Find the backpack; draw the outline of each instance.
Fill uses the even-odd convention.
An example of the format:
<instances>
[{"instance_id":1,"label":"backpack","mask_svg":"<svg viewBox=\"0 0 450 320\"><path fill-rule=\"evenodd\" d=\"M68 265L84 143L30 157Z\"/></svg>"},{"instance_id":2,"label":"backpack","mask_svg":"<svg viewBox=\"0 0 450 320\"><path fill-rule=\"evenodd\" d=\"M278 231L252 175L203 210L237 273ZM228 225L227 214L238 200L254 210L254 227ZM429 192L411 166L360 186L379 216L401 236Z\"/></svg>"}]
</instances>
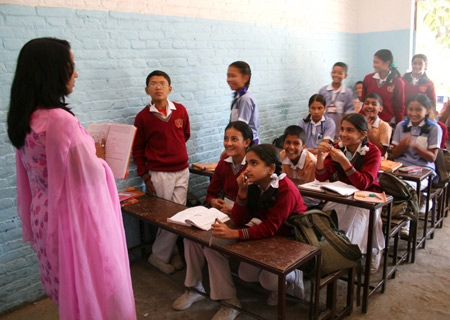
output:
<instances>
[{"instance_id":1,"label":"backpack","mask_svg":"<svg viewBox=\"0 0 450 320\"><path fill-rule=\"evenodd\" d=\"M314 209L301 214L289 216L285 224L293 229L296 241L301 242L321 248L322 255L322 276L335 271L351 267L360 259L362 255L358 245L352 244L343 231L338 230L328 214L320 210ZM305 273L310 273L314 268L314 260L304 268Z\"/></svg>"},{"instance_id":2,"label":"backpack","mask_svg":"<svg viewBox=\"0 0 450 320\"><path fill-rule=\"evenodd\" d=\"M439 149L435 163L436 172L439 178L439 182L435 184L433 184L434 187L443 188L450 179L450 151L446 149Z\"/></svg>"},{"instance_id":3,"label":"backpack","mask_svg":"<svg viewBox=\"0 0 450 320\"><path fill-rule=\"evenodd\" d=\"M384 172L379 175L379 183L381 187L386 193L390 195L394 198L392 210L392 218L400 218L404 216L408 217L414 221L417 221L417 215L419 208L418 203L418 199L417 194L415 189L399 177L391 173Z\"/></svg>"}]
</instances>

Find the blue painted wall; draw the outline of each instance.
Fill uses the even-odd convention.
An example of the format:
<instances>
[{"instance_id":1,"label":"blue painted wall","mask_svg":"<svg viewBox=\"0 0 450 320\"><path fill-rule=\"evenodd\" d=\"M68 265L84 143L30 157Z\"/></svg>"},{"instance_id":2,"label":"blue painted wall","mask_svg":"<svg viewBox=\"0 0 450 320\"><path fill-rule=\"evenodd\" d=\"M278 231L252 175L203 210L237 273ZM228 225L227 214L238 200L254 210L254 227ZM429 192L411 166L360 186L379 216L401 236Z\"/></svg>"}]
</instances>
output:
<instances>
[{"instance_id":1,"label":"blue painted wall","mask_svg":"<svg viewBox=\"0 0 450 320\"><path fill-rule=\"evenodd\" d=\"M406 29L404 30L398 30L379 32L362 33L357 35L357 71L358 79L362 81L366 74L374 72L372 66L374 53L381 49L389 49L393 53L394 59L401 74L404 74L410 66L410 46L411 30Z\"/></svg>"},{"instance_id":2,"label":"blue painted wall","mask_svg":"<svg viewBox=\"0 0 450 320\"><path fill-rule=\"evenodd\" d=\"M92 121L122 122L132 124L135 116L150 99L144 92L146 75L154 69L162 69L172 77L173 89L170 99L185 105L190 115L192 135L187 145L190 161L216 161L222 149L223 130L228 121L231 96L226 80L227 65L236 60L245 60L251 65L253 72L251 89L260 109L261 124L260 135L263 142L270 142L289 125L296 124L306 113L308 98L322 86L329 83L332 64L337 61L345 61L350 65L348 83L354 83L358 65L359 35L327 31L313 28L295 29L286 27L179 17L148 15L9 5L0 5L0 256L0 313L43 296L35 255L21 240L21 223L17 216L15 198L15 156L6 133L6 121L9 99L9 93L19 49L30 39L45 36L61 37L70 41L79 75L74 91L68 100L72 109L85 127ZM206 178L191 176L189 190L202 197L209 182ZM141 183L135 172L135 167L131 164L129 180L117 182L120 189ZM135 222L127 218L125 222L129 245L135 243Z\"/></svg>"}]
</instances>

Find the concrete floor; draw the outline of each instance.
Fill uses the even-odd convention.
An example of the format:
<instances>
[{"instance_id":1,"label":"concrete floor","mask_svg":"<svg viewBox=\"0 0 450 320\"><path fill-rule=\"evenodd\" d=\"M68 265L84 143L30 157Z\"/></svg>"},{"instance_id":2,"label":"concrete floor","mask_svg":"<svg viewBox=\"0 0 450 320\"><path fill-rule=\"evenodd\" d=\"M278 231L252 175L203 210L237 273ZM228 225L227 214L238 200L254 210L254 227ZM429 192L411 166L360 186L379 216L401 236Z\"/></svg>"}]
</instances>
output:
<instances>
[{"instance_id":1,"label":"concrete floor","mask_svg":"<svg viewBox=\"0 0 450 320\"><path fill-rule=\"evenodd\" d=\"M356 307L352 315L346 319L403 319L407 320L422 319L450 319L450 307L448 301L450 294L450 266L448 262L450 255L450 220L446 219L444 228L438 230L434 239L427 241L427 247L418 251L416 263L402 265L397 273L397 278L389 281L385 295L377 292L369 300L369 311L366 315L361 314L360 308ZM195 304L188 310L177 312L171 309L171 302L185 291L181 284L184 278L184 272L180 271L174 277L179 283L169 279L153 269L145 262L136 260L131 263L131 268L138 319L172 320L183 319L210 319L219 307L214 301L206 300ZM269 307L264 303L268 293L256 285L248 285L236 280L238 295L245 309L252 311L267 319L276 319L276 307ZM0 320L27 320L31 319L48 320L58 320L58 308L47 298L11 313L0 316ZM308 307L291 299L287 302L287 319L308 319ZM339 305L344 301L344 291L342 287ZM243 320L252 318L246 315L241 315L236 319ZM307 292L310 284L306 284ZM379 273L374 277L380 277ZM321 300L324 298L322 293Z\"/></svg>"}]
</instances>

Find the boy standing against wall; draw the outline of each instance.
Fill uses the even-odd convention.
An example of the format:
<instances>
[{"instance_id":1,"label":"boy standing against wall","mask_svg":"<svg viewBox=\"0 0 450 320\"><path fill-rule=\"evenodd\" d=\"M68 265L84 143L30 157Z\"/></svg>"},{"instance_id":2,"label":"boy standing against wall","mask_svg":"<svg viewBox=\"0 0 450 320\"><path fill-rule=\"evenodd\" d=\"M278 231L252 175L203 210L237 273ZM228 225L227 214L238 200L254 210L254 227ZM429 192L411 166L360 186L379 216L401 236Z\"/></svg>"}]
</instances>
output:
<instances>
[{"instance_id":1,"label":"boy standing against wall","mask_svg":"<svg viewBox=\"0 0 450 320\"><path fill-rule=\"evenodd\" d=\"M151 104L147 105L136 117L134 125L138 128L133 147L133 159L137 167L137 173L145 183L148 193L184 205L186 201L189 175L186 141L190 138L190 127L188 114L184 106L180 104L172 102L167 99L172 90L170 77L164 72L157 70L147 75L145 92L151 97ZM176 248L177 235L159 228L152 249L152 253L147 261L166 274L170 274L185 267Z\"/></svg>"},{"instance_id":2,"label":"boy standing against wall","mask_svg":"<svg viewBox=\"0 0 450 320\"><path fill-rule=\"evenodd\" d=\"M330 85L322 87L318 92L325 97L327 104L325 115L329 118L333 119L336 125L335 139L339 139L339 133L341 126L341 120L344 114L354 112L353 93L351 89L342 84L342 82L347 76L347 65L342 62L336 62L333 66L331 74L332 82Z\"/></svg>"}]
</instances>

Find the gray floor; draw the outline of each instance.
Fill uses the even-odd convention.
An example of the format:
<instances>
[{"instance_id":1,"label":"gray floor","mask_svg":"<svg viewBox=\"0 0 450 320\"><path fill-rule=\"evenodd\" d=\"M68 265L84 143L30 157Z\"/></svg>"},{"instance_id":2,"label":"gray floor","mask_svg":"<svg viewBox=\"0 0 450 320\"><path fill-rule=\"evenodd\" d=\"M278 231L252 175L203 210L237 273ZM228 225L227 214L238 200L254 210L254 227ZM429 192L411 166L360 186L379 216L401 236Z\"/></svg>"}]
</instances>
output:
<instances>
[{"instance_id":1,"label":"gray floor","mask_svg":"<svg viewBox=\"0 0 450 320\"><path fill-rule=\"evenodd\" d=\"M346 319L403 319L407 320L420 319L450 319L450 309L448 301L450 294L450 266L449 262L450 254L450 219L447 218L443 229L439 229L434 239L427 242L427 247L418 251L416 263L401 266L396 279L389 280L386 294L377 293L369 299L369 311L366 315L361 314L360 308L356 307L351 317ZM180 312L172 311L171 302L184 292L183 286L163 276L152 268L145 262L134 260L131 267L138 319L172 320L179 319L210 319L219 307L217 303L207 300L194 304L190 309ZM250 286L237 281L238 295L245 309L252 311L267 319L276 319L276 307L268 307L265 303L267 293L254 284ZM14 319L21 320L30 319L53 320L58 319L58 309L48 298L23 308L12 313L0 316L0 320ZM290 299L287 305L287 319L308 319L308 307ZM173 277L181 283L185 274L181 271ZM241 320L252 318L246 315L240 315L237 319ZM344 299L341 295L339 305L342 306Z\"/></svg>"}]
</instances>

